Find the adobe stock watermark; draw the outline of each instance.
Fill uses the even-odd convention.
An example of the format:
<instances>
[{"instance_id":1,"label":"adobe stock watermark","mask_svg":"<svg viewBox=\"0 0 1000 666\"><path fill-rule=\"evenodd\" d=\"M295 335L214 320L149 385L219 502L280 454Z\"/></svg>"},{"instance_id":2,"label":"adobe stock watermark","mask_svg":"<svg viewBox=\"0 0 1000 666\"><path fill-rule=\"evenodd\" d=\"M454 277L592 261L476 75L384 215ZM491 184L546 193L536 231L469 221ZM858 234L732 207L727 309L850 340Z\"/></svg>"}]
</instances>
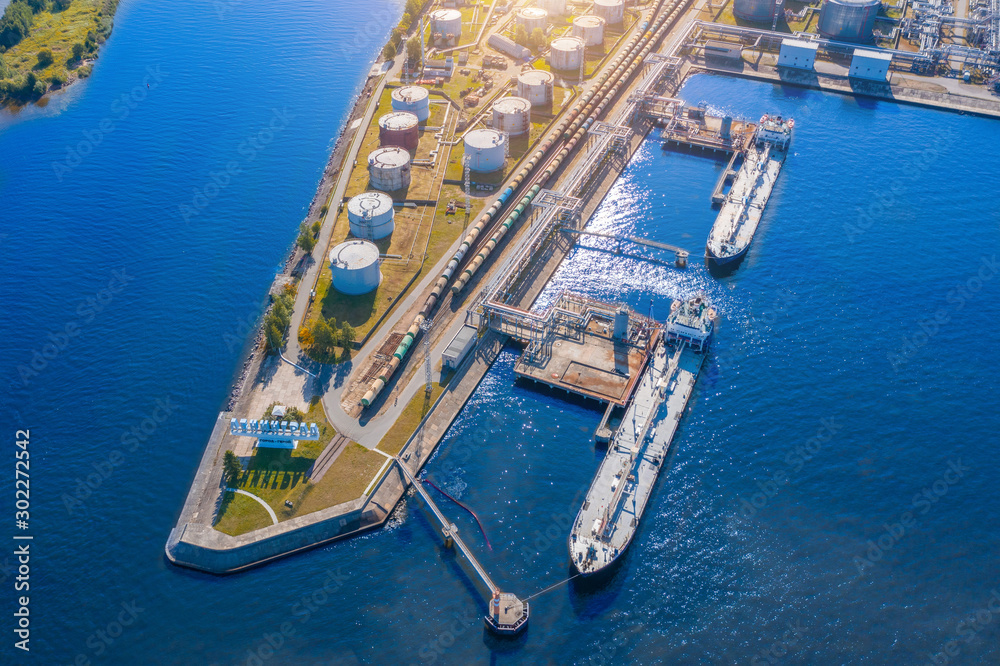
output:
<instances>
[{"instance_id":1,"label":"adobe stock watermark","mask_svg":"<svg viewBox=\"0 0 1000 666\"><path fill-rule=\"evenodd\" d=\"M1000 588L994 587L990 592L990 596L983 607L974 611L957 623L953 636L942 645L940 651L935 653L928 653L928 660L924 666L943 666L951 663L961 655L963 642L967 645L973 642L977 635L996 621L1000 622Z\"/></svg>"},{"instance_id":2,"label":"adobe stock watermark","mask_svg":"<svg viewBox=\"0 0 1000 666\"><path fill-rule=\"evenodd\" d=\"M751 666L761 666L765 664L773 665L778 663L781 659L789 654L792 650L801 643L807 629L797 620L794 624L790 622L786 623L787 628L779 639L767 647L760 650L749 659Z\"/></svg>"},{"instance_id":3,"label":"adobe stock watermark","mask_svg":"<svg viewBox=\"0 0 1000 666\"><path fill-rule=\"evenodd\" d=\"M820 426L815 435L788 452L783 459L786 468L778 469L768 478L763 481L757 480L756 485L759 490L748 497L739 497L740 506L739 515L744 518L752 518L772 500L791 479L790 475L801 471L805 465L822 451L824 446L832 440L834 435L842 429L842 425L838 424L833 417L820 419Z\"/></svg>"},{"instance_id":4,"label":"adobe stock watermark","mask_svg":"<svg viewBox=\"0 0 1000 666\"><path fill-rule=\"evenodd\" d=\"M287 107L280 110L272 109L271 119L260 130L243 140L237 147L236 151L242 159L229 160L223 169L209 172L209 177L206 183L200 187L192 188L192 196L190 204L179 204L178 212L185 223L190 223L191 219L200 215L221 192L230 185L234 177L242 173L245 165L255 160L259 152L272 143L277 135L288 127L290 121L297 116L289 113Z\"/></svg>"},{"instance_id":5,"label":"adobe stock watermark","mask_svg":"<svg viewBox=\"0 0 1000 666\"><path fill-rule=\"evenodd\" d=\"M895 352L886 353L894 372L898 373L903 367L941 331L941 327L951 322L952 315L964 309L968 301L982 290L998 273L998 262L995 254L988 257L982 257L977 272L963 283L956 284L946 295L947 307L938 308L933 315L918 322L917 330L903 337L900 348Z\"/></svg>"},{"instance_id":6,"label":"adobe stock watermark","mask_svg":"<svg viewBox=\"0 0 1000 666\"><path fill-rule=\"evenodd\" d=\"M895 523L883 523L883 533L874 539L866 541L867 549L862 555L853 557L853 563L858 575L862 576L889 552L910 532L918 525L916 514L925 515L948 493L950 488L961 481L971 469L960 458L956 461L949 461L947 470L929 486L914 495L908 508L900 514Z\"/></svg>"},{"instance_id":7,"label":"adobe stock watermark","mask_svg":"<svg viewBox=\"0 0 1000 666\"><path fill-rule=\"evenodd\" d=\"M23 387L28 387L33 379L46 369L48 365L69 348L74 338L78 337L86 325L90 323L113 302L115 296L123 291L127 285L134 280L134 276L126 274L126 268L117 271L113 271L106 287L83 299L74 310L77 318L69 321L64 325L63 329L48 333L43 344L33 351L30 361L17 365L18 375Z\"/></svg>"},{"instance_id":8,"label":"adobe stock watermark","mask_svg":"<svg viewBox=\"0 0 1000 666\"><path fill-rule=\"evenodd\" d=\"M138 618L145 610L134 599L127 602L122 602L116 614L107 624L96 630L87 638L85 643L90 652L81 652L77 654L72 662L74 666L90 666L92 659L104 656L123 635L127 629L135 624Z\"/></svg>"},{"instance_id":9,"label":"adobe stock watermark","mask_svg":"<svg viewBox=\"0 0 1000 666\"><path fill-rule=\"evenodd\" d=\"M866 208L857 207L857 216L854 222L844 222L843 229L849 243L853 243L876 224L880 224L889 220L891 211L904 196L908 189L924 175L938 159L945 146L954 142L955 136L953 130L936 137L932 143L912 158L902 169L902 175L891 180L886 189L871 193L869 197L871 201Z\"/></svg>"},{"instance_id":10,"label":"adobe stock watermark","mask_svg":"<svg viewBox=\"0 0 1000 666\"><path fill-rule=\"evenodd\" d=\"M74 145L67 145L65 158L61 161L54 161L50 164L59 183L103 143L105 137L115 131L119 123L125 120L137 106L146 99L150 92L156 89L167 75L161 71L159 64L146 67L146 73L141 82L125 93L114 99L110 106L110 113L100 120L96 127L82 131L83 138Z\"/></svg>"},{"instance_id":11,"label":"adobe stock watermark","mask_svg":"<svg viewBox=\"0 0 1000 666\"><path fill-rule=\"evenodd\" d=\"M120 467L126 462L128 455L136 452L180 407L174 400L174 396L169 395L164 398L157 399L151 409L136 423L121 432L120 441L122 446L102 455L100 460L91 464L93 470L83 478L75 477L75 484L70 491L62 494L61 499L68 514L73 515L75 511L83 508L85 503L112 475Z\"/></svg>"},{"instance_id":12,"label":"adobe stock watermark","mask_svg":"<svg viewBox=\"0 0 1000 666\"><path fill-rule=\"evenodd\" d=\"M325 607L352 576L342 572L342 566L334 570L326 569L324 581L311 592L303 596L290 607L291 617L297 620L300 625L308 623L316 613ZM248 666L262 666L273 658L297 632L297 628L291 618L280 623L274 632L265 632L253 648L249 648L239 662ZM285 663L283 659L277 663Z\"/></svg>"}]
</instances>

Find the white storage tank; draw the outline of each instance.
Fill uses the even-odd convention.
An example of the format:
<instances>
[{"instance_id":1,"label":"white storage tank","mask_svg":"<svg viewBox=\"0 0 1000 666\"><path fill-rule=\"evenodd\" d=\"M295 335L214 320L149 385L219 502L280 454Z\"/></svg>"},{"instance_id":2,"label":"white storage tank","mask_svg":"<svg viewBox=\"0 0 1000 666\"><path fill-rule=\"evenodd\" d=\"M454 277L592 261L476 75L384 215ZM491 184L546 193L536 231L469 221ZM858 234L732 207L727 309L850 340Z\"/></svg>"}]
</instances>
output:
<instances>
[{"instance_id":1,"label":"white storage tank","mask_svg":"<svg viewBox=\"0 0 1000 666\"><path fill-rule=\"evenodd\" d=\"M540 29L544 30L547 22L548 14L544 9L533 7L528 7L518 11L517 16L517 24L524 27L530 35L536 29Z\"/></svg>"},{"instance_id":2,"label":"white storage tank","mask_svg":"<svg viewBox=\"0 0 1000 666\"><path fill-rule=\"evenodd\" d=\"M496 101L492 107L493 114L492 121L493 128L513 136L524 134L530 130L530 119L531 103L526 99L519 97L507 97Z\"/></svg>"},{"instance_id":3,"label":"white storage tank","mask_svg":"<svg viewBox=\"0 0 1000 666\"><path fill-rule=\"evenodd\" d=\"M367 191L353 197L347 202L348 217L351 233L357 238L373 240L384 238L392 233L394 229L394 211L392 198L383 192Z\"/></svg>"},{"instance_id":4,"label":"white storage tank","mask_svg":"<svg viewBox=\"0 0 1000 666\"><path fill-rule=\"evenodd\" d=\"M605 20L608 25L615 25L623 22L624 18L624 0L595 0L593 7L593 12Z\"/></svg>"},{"instance_id":5,"label":"white storage tank","mask_svg":"<svg viewBox=\"0 0 1000 666\"><path fill-rule=\"evenodd\" d=\"M549 16L560 16L566 14L567 3L566 0L540 0L539 5L542 9L546 10Z\"/></svg>"},{"instance_id":6,"label":"white storage tank","mask_svg":"<svg viewBox=\"0 0 1000 666\"><path fill-rule=\"evenodd\" d=\"M573 19L572 35L583 40L586 46L594 46L603 45L604 35L605 20L599 16L593 15L585 15Z\"/></svg>"},{"instance_id":7,"label":"white storage tank","mask_svg":"<svg viewBox=\"0 0 1000 666\"><path fill-rule=\"evenodd\" d=\"M393 110L410 112L417 116L419 122L426 121L429 117L430 113L429 104L429 92L425 88L418 86L405 86L394 89L391 95L391 103Z\"/></svg>"},{"instance_id":8,"label":"white storage tank","mask_svg":"<svg viewBox=\"0 0 1000 666\"><path fill-rule=\"evenodd\" d=\"M373 150L368 157L368 169L370 185L376 189L387 192L393 191L408 187L411 181L411 165L409 152L399 146L390 146Z\"/></svg>"},{"instance_id":9,"label":"white storage tank","mask_svg":"<svg viewBox=\"0 0 1000 666\"><path fill-rule=\"evenodd\" d=\"M462 27L462 16L460 11L456 9L439 9L430 13L431 29L432 34L440 34L444 37L450 34L457 38L460 36Z\"/></svg>"},{"instance_id":10,"label":"white storage tank","mask_svg":"<svg viewBox=\"0 0 1000 666\"><path fill-rule=\"evenodd\" d=\"M506 139L503 133L494 129L473 129L466 134L464 140L464 152L470 159L470 170L480 173L492 172L504 166L506 151Z\"/></svg>"},{"instance_id":11,"label":"white storage tank","mask_svg":"<svg viewBox=\"0 0 1000 666\"><path fill-rule=\"evenodd\" d=\"M579 70L583 61L584 53L584 43L580 38L574 37L561 37L553 40L550 45L549 64L551 68L559 70Z\"/></svg>"},{"instance_id":12,"label":"white storage tank","mask_svg":"<svg viewBox=\"0 0 1000 666\"><path fill-rule=\"evenodd\" d=\"M372 242L361 240L350 240L342 243L331 250L329 257L333 285L336 290L349 295L358 295L367 293L377 288L381 282L382 276L379 267L379 250Z\"/></svg>"},{"instance_id":13,"label":"white storage tank","mask_svg":"<svg viewBox=\"0 0 1000 666\"><path fill-rule=\"evenodd\" d=\"M519 75L517 81L517 92L518 96L526 99L535 107L545 106L553 101L554 74L544 70L526 70Z\"/></svg>"}]
</instances>

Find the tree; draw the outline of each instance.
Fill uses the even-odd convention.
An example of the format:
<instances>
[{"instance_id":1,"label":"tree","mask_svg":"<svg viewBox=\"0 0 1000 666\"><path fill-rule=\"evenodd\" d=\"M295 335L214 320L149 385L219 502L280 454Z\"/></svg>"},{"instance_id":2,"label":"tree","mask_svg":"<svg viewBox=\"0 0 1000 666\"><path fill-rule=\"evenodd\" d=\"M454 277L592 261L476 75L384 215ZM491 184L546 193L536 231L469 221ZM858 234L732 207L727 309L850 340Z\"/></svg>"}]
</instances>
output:
<instances>
[{"instance_id":1,"label":"tree","mask_svg":"<svg viewBox=\"0 0 1000 666\"><path fill-rule=\"evenodd\" d=\"M49 49L43 49L37 52L37 58L38 66L43 68L51 65L54 61L53 52Z\"/></svg>"},{"instance_id":2,"label":"tree","mask_svg":"<svg viewBox=\"0 0 1000 666\"><path fill-rule=\"evenodd\" d=\"M333 328L330 325L321 315L312 326L312 334L314 346L321 352L327 353L332 350L337 343L337 338Z\"/></svg>"},{"instance_id":3,"label":"tree","mask_svg":"<svg viewBox=\"0 0 1000 666\"><path fill-rule=\"evenodd\" d=\"M72 48L73 59L77 61L81 60L85 52L85 46L81 43L75 43Z\"/></svg>"},{"instance_id":4,"label":"tree","mask_svg":"<svg viewBox=\"0 0 1000 666\"><path fill-rule=\"evenodd\" d=\"M342 325L340 331L340 344L346 348L351 346L356 341L356 332L352 326L346 321Z\"/></svg>"},{"instance_id":5,"label":"tree","mask_svg":"<svg viewBox=\"0 0 1000 666\"><path fill-rule=\"evenodd\" d=\"M519 45L527 47L530 42L529 34L523 25L519 25L515 28L514 37L514 42Z\"/></svg>"},{"instance_id":6,"label":"tree","mask_svg":"<svg viewBox=\"0 0 1000 666\"><path fill-rule=\"evenodd\" d=\"M297 244L304 250L306 254L311 254L316 245L316 240L307 223L303 222L300 226L300 233L297 240Z\"/></svg>"},{"instance_id":7,"label":"tree","mask_svg":"<svg viewBox=\"0 0 1000 666\"><path fill-rule=\"evenodd\" d=\"M543 48L546 42L546 37L544 31L540 28L535 28L532 32L529 38L529 41L532 48L537 49Z\"/></svg>"},{"instance_id":8,"label":"tree","mask_svg":"<svg viewBox=\"0 0 1000 666\"><path fill-rule=\"evenodd\" d=\"M224 477L228 484L235 485L238 481L243 471L241 462L232 450L227 450L224 455Z\"/></svg>"},{"instance_id":9,"label":"tree","mask_svg":"<svg viewBox=\"0 0 1000 666\"><path fill-rule=\"evenodd\" d=\"M422 51L419 37L416 36L407 41L406 47L407 59L410 63L415 63L419 61Z\"/></svg>"},{"instance_id":10,"label":"tree","mask_svg":"<svg viewBox=\"0 0 1000 666\"><path fill-rule=\"evenodd\" d=\"M8 48L17 44L29 34L34 18L32 10L27 4L19 0L15 0L7 6L0 21L0 46Z\"/></svg>"},{"instance_id":11,"label":"tree","mask_svg":"<svg viewBox=\"0 0 1000 666\"><path fill-rule=\"evenodd\" d=\"M394 44L390 41L385 44L382 53L382 55L385 61L391 60L395 57L396 53L396 48Z\"/></svg>"},{"instance_id":12,"label":"tree","mask_svg":"<svg viewBox=\"0 0 1000 666\"><path fill-rule=\"evenodd\" d=\"M316 220L311 227L311 232L312 230L313 235L318 235L321 229L322 224L320 220Z\"/></svg>"}]
</instances>

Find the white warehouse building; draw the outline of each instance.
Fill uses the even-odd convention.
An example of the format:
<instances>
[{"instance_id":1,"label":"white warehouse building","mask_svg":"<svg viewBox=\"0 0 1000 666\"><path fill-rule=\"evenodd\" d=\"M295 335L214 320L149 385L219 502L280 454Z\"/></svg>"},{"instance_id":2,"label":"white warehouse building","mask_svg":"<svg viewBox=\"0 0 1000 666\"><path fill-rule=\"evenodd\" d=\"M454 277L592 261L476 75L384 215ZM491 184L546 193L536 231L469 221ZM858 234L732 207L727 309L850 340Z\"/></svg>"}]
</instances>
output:
<instances>
[{"instance_id":1,"label":"white warehouse building","mask_svg":"<svg viewBox=\"0 0 1000 666\"><path fill-rule=\"evenodd\" d=\"M849 74L850 77L885 82L887 78L892 59L891 53L860 49L855 49L852 59Z\"/></svg>"},{"instance_id":2,"label":"white warehouse building","mask_svg":"<svg viewBox=\"0 0 1000 666\"><path fill-rule=\"evenodd\" d=\"M813 70L814 68L818 45L817 43L802 40L792 39L785 39L781 42L778 62L778 66L785 67L808 70Z\"/></svg>"}]
</instances>

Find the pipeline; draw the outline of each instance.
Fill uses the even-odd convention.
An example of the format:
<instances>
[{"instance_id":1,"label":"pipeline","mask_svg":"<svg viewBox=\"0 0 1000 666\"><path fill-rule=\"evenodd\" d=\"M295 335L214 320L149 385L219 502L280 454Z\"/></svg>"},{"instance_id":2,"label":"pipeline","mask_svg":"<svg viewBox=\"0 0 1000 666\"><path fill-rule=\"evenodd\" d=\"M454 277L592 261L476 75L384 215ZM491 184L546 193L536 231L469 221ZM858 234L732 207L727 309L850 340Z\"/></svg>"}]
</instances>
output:
<instances>
[{"instance_id":1,"label":"pipeline","mask_svg":"<svg viewBox=\"0 0 1000 666\"><path fill-rule=\"evenodd\" d=\"M679 0L672 7L672 11L658 19L653 29L653 33L639 42L628 54L623 54L622 61L611 76L601 85L596 98L602 100L595 106L587 104L582 114L576 118L569 128L578 127L572 137L517 206L509 215L457 279L452 287L453 294L460 293L487 259L493 250L523 213L540 190L558 169L562 162L585 135L590 126L601 114L609 103L615 99L621 87L629 82L636 69L677 18L686 2ZM587 120L579 125L575 124L588 113ZM634 49L640 47L641 51L636 56Z\"/></svg>"},{"instance_id":2,"label":"pipeline","mask_svg":"<svg viewBox=\"0 0 1000 666\"><path fill-rule=\"evenodd\" d=\"M626 71L630 75L660 37L665 27L673 23L682 10L691 0L674 0L669 13L657 19L652 28L648 25L633 36L612 63L562 120L550 132L504 190L471 228L434 286L425 303L393 355L393 359L361 399L362 407L368 408L384 388L409 351L422 322L429 318L461 263L478 238L551 149L560 141L566 142L564 146L488 242L460 278L452 291L456 293L463 288L486 259L499 241L530 204L541 188L555 172L620 88L620 78ZM667 0L658 0L654 14L659 12ZM643 46L640 56L632 55ZM607 98L609 87L613 94ZM630 66L623 70L627 62L631 62Z\"/></svg>"},{"instance_id":3,"label":"pipeline","mask_svg":"<svg viewBox=\"0 0 1000 666\"><path fill-rule=\"evenodd\" d=\"M433 487L433 488L469 513L476 521L490 551L493 550L483 525L474 511L466 505L446 492L429 479L424 478L423 481Z\"/></svg>"}]
</instances>

